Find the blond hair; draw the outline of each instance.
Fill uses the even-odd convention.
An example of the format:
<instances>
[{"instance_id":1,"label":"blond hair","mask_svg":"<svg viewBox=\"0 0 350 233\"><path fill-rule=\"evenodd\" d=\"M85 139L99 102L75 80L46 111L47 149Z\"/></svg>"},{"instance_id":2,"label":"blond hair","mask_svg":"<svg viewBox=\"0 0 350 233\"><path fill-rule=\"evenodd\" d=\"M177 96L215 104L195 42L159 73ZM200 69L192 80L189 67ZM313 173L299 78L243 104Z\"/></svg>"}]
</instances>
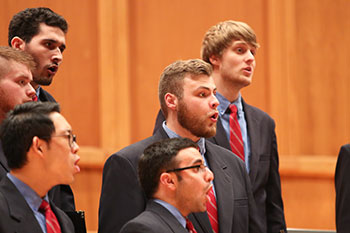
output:
<instances>
[{"instance_id":1,"label":"blond hair","mask_svg":"<svg viewBox=\"0 0 350 233\"><path fill-rule=\"evenodd\" d=\"M229 47L233 40L242 40L255 48L259 47L255 34L251 27L247 24L243 22L229 20L227 21L221 22L211 27L206 33L202 42L201 52L201 56L204 61L210 63L210 56L214 55L220 57L221 57L223 50Z\"/></svg>"}]
</instances>

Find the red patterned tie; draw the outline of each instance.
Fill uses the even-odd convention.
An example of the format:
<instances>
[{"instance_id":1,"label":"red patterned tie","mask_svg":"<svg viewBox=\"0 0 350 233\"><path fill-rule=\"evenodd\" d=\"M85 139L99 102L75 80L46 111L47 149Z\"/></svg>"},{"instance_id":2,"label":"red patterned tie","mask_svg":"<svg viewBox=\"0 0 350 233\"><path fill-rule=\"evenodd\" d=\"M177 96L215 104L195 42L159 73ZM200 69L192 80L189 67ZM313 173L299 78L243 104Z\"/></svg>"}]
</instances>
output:
<instances>
[{"instance_id":1,"label":"red patterned tie","mask_svg":"<svg viewBox=\"0 0 350 233\"><path fill-rule=\"evenodd\" d=\"M38 96L36 95L35 94L32 98L33 101L36 102L38 101Z\"/></svg>"},{"instance_id":2,"label":"red patterned tie","mask_svg":"<svg viewBox=\"0 0 350 233\"><path fill-rule=\"evenodd\" d=\"M190 233L197 233L196 230L195 230L193 225L191 221L187 218L186 219L186 228L189 232Z\"/></svg>"},{"instance_id":3,"label":"red patterned tie","mask_svg":"<svg viewBox=\"0 0 350 233\"><path fill-rule=\"evenodd\" d=\"M45 214L46 221L46 225L47 233L61 233L61 229L57 219L50 206L47 201L43 200L39 208L39 210L42 210Z\"/></svg>"},{"instance_id":4,"label":"red patterned tie","mask_svg":"<svg viewBox=\"0 0 350 233\"><path fill-rule=\"evenodd\" d=\"M231 104L229 107L231 111L230 118L230 144L232 152L234 153L244 161L245 161L244 150L242 136L240 127L237 116L237 108L235 104Z\"/></svg>"},{"instance_id":5,"label":"red patterned tie","mask_svg":"<svg viewBox=\"0 0 350 233\"><path fill-rule=\"evenodd\" d=\"M211 188L208 194L209 198L209 200L207 203L207 211L208 215L212 228L214 232L214 233L218 233L219 231L217 212L217 208L216 199L213 190L213 188Z\"/></svg>"}]
</instances>

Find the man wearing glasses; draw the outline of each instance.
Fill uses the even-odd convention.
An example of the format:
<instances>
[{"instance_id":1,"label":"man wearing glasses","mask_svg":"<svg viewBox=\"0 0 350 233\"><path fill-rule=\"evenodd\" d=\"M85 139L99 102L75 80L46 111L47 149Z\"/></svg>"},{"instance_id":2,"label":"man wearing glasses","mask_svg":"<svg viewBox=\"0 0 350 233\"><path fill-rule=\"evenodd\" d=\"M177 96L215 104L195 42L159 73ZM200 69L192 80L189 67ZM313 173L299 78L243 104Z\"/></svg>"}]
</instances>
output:
<instances>
[{"instance_id":1,"label":"man wearing glasses","mask_svg":"<svg viewBox=\"0 0 350 233\"><path fill-rule=\"evenodd\" d=\"M60 113L59 105L57 103L45 102L31 102L18 105L10 111L7 117L2 123L0 130L0 136L2 143L4 153L10 170L0 182L0 212L10 219L8 226L12 226L11 232L28 232L28 228L32 232L74 232L74 228L72 223L68 216L55 205L48 197L48 191L57 184L71 184L74 180L74 175L80 171L78 164L80 159L77 154L79 147L76 142L76 137L72 133L72 129L70 125Z\"/></svg>"},{"instance_id":2,"label":"man wearing glasses","mask_svg":"<svg viewBox=\"0 0 350 233\"><path fill-rule=\"evenodd\" d=\"M177 61L165 68L161 76L159 84L159 98L162 110L166 118L162 126L153 136L129 146L114 154L106 161L103 172L103 179L99 213L99 233L119 232L122 226L145 210L148 198L141 188L138 178L138 171L137 164L142 153L147 146L162 139L171 138L189 138L198 145L204 164L209 167L214 174L215 180L209 194L210 198L210 204L207 212L190 214L189 217L197 232L214 232L219 233L238 232L242 233L255 232L262 232L261 227L257 221L256 208L251 189L249 178L243 162L234 156L230 151L209 142L204 139L214 136L216 132L216 124L218 117L217 107L219 103L215 96L216 87L211 76L212 70L210 64L198 59L183 61ZM189 188L188 192L196 192L197 190Z\"/></svg>"},{"instance_id":3,"label":"man wearing glasses","mask_svg":"<svg viewBox=\"0 0 350 233\"><path fill-rule=\"evenodd\" d=\"M211 182L213 179L213 174L204 164L204 160L199 152L198 147L192 140L185 138L173 138L164 140L152 144L146 148L139 162L139 179L142 187L146 195L149 200L145 211L137 217L130 221L122 228L121 233L157 233L172 232L185 233L191 230L194 231L193 226L186 217L193 212L202 212L206 210L207 194L211 188Z\"/></svg>"}]
</instances>

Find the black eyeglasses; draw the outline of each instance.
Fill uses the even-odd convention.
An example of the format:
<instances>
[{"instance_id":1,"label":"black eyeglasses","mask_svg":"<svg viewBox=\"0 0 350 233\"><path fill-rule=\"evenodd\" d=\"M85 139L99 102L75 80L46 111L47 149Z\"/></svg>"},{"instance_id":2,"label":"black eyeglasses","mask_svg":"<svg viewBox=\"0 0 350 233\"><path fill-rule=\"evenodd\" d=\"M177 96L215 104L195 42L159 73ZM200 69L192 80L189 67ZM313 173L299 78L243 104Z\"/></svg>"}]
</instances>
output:
<instances>
[{"instance_id":1,"label":"black eyeglasses","mask_svg":"<svg viewBox=\"0 0 350 233\"><path fill-rule=\"evenodd\" d=\"M171 169L166 171L167 173L172 172L176 172L185 170L190 169L196 169L197 173L199 171L203 172L207 170L208 167L206 165L202 164L198 165L196 165L180 168Z\"/></svg>"},{"instance_id":2,"label":"black eyeglasses","mask_svg":"<svg viewBox=\"0 0 350 233\"><path fill-rule=\"evenodd\" d=\"M54 135L50 136L53 137L67 137L68 139L69 144L70 148L72 148L74 143L76 143L77 142L76 135L72 134L72 132L68 132L68 134Z\"/></svg>"}]
</instances>

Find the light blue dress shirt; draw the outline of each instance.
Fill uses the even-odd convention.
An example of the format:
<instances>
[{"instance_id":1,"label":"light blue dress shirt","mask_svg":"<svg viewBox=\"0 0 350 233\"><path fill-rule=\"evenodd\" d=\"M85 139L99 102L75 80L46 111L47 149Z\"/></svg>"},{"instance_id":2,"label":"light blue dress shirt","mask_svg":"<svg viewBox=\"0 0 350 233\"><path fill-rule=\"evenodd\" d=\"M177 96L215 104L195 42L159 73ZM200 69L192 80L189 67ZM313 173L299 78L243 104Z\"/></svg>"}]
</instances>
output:
<instances>
[{"instance_id":1,"label":"light blue dress shirt","mask_svg":"<svg viewBox=\"0 0 350 233\"><path fill-rule=\"evenodd\" d=\"M31 188L20 180L11 174L7 172L7 176L16 187L22 195L32 210L41 228L44 233L47 233L46 228L46 221L45 216L41 211L40 213L39 208L41 204L43 199ZM47 196L47 194L44 198L49 204L49 200Z\"/></svg>"},{"instance_id":2,"label":"light blue dress shirt","mask_svg":"<svg viewBox=\"0 0 350 233\"><path fill-rule=\"evenodd\" d=\"M237 116L238 120L241 130L243 142L245 158L245 162L246 168L249 174L250 169L249 165L250 161L250 141L247 130L247 124L245 118L245 114L243 109L242 100L241 94L239 92L239 97L232 103L236 105L237 109ZM229 107L231 103L223 96L218 92L216 92L216 96L220 104L219 105L217 109L218 109L221 120L222 125L226 133L228 139L230 139L230 123L229 125L230 112Z\"/></svg>"}]
</instances>

